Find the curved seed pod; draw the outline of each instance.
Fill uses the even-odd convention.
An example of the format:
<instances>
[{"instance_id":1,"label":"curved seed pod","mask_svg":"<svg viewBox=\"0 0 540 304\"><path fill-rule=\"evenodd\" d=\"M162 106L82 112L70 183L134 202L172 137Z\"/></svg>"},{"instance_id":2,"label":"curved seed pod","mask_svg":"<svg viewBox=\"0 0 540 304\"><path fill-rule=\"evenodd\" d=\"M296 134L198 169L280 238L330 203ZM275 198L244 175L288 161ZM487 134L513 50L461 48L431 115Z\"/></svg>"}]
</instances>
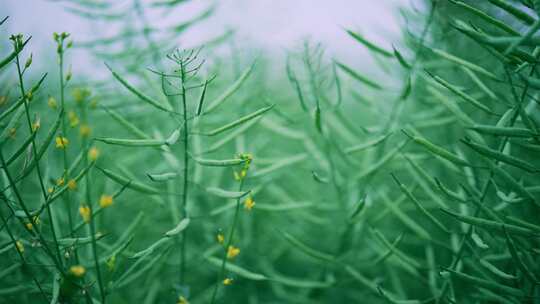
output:
<instances>
[{"instance_id":1,"label":"curved seed pod","mask_svg":"<svg viewBox=\"0 0 540 304\"><path fill-rule=\"evenodd\" d=\"M218 167L227 167L239 165L244 163L246 161L243 159L229 159L223 160L205 159L194 157L192 158L199 164L203 166Z\"/></svg>"},{"instance_id":2,"label":"curved seed pod","mask_svg":"<svg viewBox=\"0 0 540 304\"><path fill-rule=\"evenodd\" d=\"M216 108L237 91L245 81L247 79L254 67L255 63L254 63L244 70L239 78L223 93L216 99L211 103L209 105L205 111L204 114L206 114L210 112Z\"/></svg>"},{"instance_id":3,"label":"curved seed pod","mask_svg":"<svg viewBox=\"0 0 540 304\"><path fill-rule=\"evenodd\" d=\"M531 130L522 128L512 127L500 127L488 125L482 125L476 124L469 128L478 132L479 133L496 136L518 137L522 137L526 138L531 137L538 136L538 134L534 134Z\"/></svg>"},{"instance_id":4,"label":"curved seed pod","mask_svg":"<svg viewBox=\"0 0 540 304\"><path fill-rule=\"evenodd\" d=\"M187 228L190 222L190 219L188 218L183 218L175 228L165 233L165 236L170 237L178 234Z\"/></svg>"},{"instance_id":5,"label":"curved seed pod","mask_svg":"<svg viewBox=\"0 0 540 304\"><path fill-rule=\"evenodd\" d=\"M171 239L172 238L166 237L160 239L151 245L147 248L141 251L137 252L129 258L135 259L138 258L142 258L153 253L155 250L164 244L171 241Z\"/></svg>"},{"instance_id":6,"label":"curved seed pod","mask_svg":"<svg viewBox=\"0 0 540 304\"><path fill-rule=\"evenodd\" d=\"M381 47L380 47L369 41L363 37L359 34L352 31L346 28L346 32L353 38L358 42L362 44L370 50L378 54L388 58L392 58L393 56L392 52L386 50Z\"/></svg>"},{"instance_id":7,"label":"curved seed pod","mask_svg":"<svg viewBox=\"0 0 540 304\"><path fill-rule=\"evenodd\" d=\"M455 218L460 221L476 226L497 231L502 233L505 229L510 233L527 237L533 237L537 238L540 237L540 232L536 231L526 228L510 224L502 223L471 216L464 215L458 214L448 210L441 208L443 212Z\"/></svg>"},{"instance_id":8,"label":"curved seed pod","mask_svg":"<svg viewBox=\"0 0 540 304\"><path fill-rule=\"evenodd\" d=\"M109 65L105 64L115 78L127 89L142 100L160 110L168 112L173 112L173 111L169 106L165 106L163 105L159 102L146 95L134 87L122 77L112 69Z\"/></svg>"},{"instance_id":9,"label":"curved seed pod","mask_svg":"<svg viewBox=\"0 0 540 304\"><path fill-rule=\"evenodd\" d=\"M370 229L370 230L375 237L389 250L406 263L410 265L415 268L419 268L422 266L417 261L412 258L411 258L404 253L399 250L388 241L382 233L375 229L371 228Z\"/></svg>"},{"instance_id":10,"label":"curved seed pod","mask_svg":"<svg viewBox=\"0 0 540 304\"><path fill-rule=\"evenodd\" d=\"M386 134L364 143L349 147L344 149L344 153L349 154L362 151L375 146L381 143L390 137L390 136L394 133L390 132Z\"/></svg>"},{"instance_id":11,"label":"curved seed pod","mask_svg":"<svg viewBox=\"0 0 540 304\"><path fill-rule=\"evenodd\" d=\"M146 134L136 126L133 124L116 112L104 106L102 108L118 122L134 135L141 139L149 139L149 136Z\"/></svg>"},{"instance_id":12,"label":"curved seed pod","mask_svg":"<svg viewBox=\"0 0 540 304\"><path fill-rule=\"evenodd\" d=\"M350 179L354 180L361 179L377 172L378 169L382 167L388 162L394 158L397 154L407 143L407 141L402 141L404 142L399 143L394 149L390 151L385 155L380 158L377 162L373 164L369 167L355 175Z\"/></svg>"},{"instance_id":13,"label":"curved seed pod","mask_svg":"<svg viewBox=\"0 0 540 304\"><path fill-rule=\"evenodd\" d=\"M473 231L471 234L471 238L477 247L481 248L482 249L489 249L489 245L486 244L480 237L477 233Z\"/></svg>"},{"instance_id":14,"label":"curved seed pod","mask_svg":"<svg viewBox=\"0 0 540 304\"><path fill-rule=\"evenodd\" d=\"M157 182L167 181L178 177L178 173L174 172L167 172L165 173L157 174L153 174L147 173L147 175L152 181Z\"/></svg>"},{"instance_id":15,"label":"curved seed pod","mask_svg":"<svg viewBox=\"0 0 540 304\"><path fill-rule=\"evenodd\" d=\"M520 33L509 26L505 23L472 6L468 4L461 1L453 0L448 1L458 6L463 8L469 12L475 15L489 23L510 34L516 36L520 36Z\"/></svg>"},{"instance_id":16,"label":"curved seed pod","mask_svg":"<svg viewBox=\"0 0 540 304\"><path fill-rule=\"evenodd\" d=\"M487 146L481 145L473 142L473 141L467 139L461 141L475 151L489 158L497 160L516 167L524 170L530 173L535 173L540 171L531 164L527 162L512 156L500 152L494 149L492 149Z\"/></svg>"},{"instance_id":17,"label":"curved seed pod","mask_svg":"<svg viewBox=\"0 0 540 304\"><path fill-rule=\"evenodd\" d=\"M241 267L235 265L231 263L227 263L225 267L227 271L229 271L249 280L260 281L269 280L267 279L269 278L262 274L252 272ZM222 260L209 256L211 257L206 257L206 260L212 264L217 267L221 267L222 263Z\"/></svg>"},{"instance_id":18,"label":"curved seed pod","mask_svg":"<svg viewBox=\"0 0 540 304\"><path fill-rule=\"evenodd\" d=\"M335 262L335 257L327 253L322 252L314 249L306 245L302 242L290 234L284 231L280 231L283 237L290 243L306 254L317 259L323 260L329 262Z\"/></svg>"},{"instance_id":19,"label":"curved seed pod","mask_svg":"<svg viewBox=\"0 0 540 304\"><path fill-rule=\"evenodd\" d=\"M529 25L531 25L535 22L535 18L531 16L524 12L525 11L521 9L517 7L516 7L505 0L487 0L491 3L506 11L508 13L512 15L518 19Z\"/></svg>"},{"instance_id":20,"label":"curved seed pod","mask_svg":"<svg viewBox=\"0 0 540 304\"><path fill-rule=\"evenodd\" d=\"M465 93L453 85L452 85L440 77L435 75L429 75L437 82L452 92L479 109L489 114L497 114L492 111L486 106L471 96Z\"/></svg>"},{"instance_id":21,"label":"curved seed pod","mask_svg":"<svg viewBox=\"0 0 540 304\"><path fill-rule=\"evenodd\" d=\"M373 89L382 90L382 87L368 78L362 75L361 75L348 66L344 64L337 61L335 61L336 65L346 73L353 78L360 82L365 84Z\"/></svg>"},{"instance_id":22,"label":"curved seed pod","mask_svg":"<svg viewBox=\"0 0 540 304\"><path fill-rule=\"evenodd\" d=\"M498 79L496 75L481 67L473 63L448 53L442 50L435 48L431 48L430 50L434 53L447 60L457 64L457 65L468 68L469 69L490 78L496 80Z\"/></svg>"},{"instance_id":23,"label":"curved seed pod","mask_svg":"<svg viewBox=\"0 0 540 304\"><path fill-rule=\"evenodd\" d=\"M274 105L270 105L270 106L265 107L258 110L252 113L242 117L232 122L208 132L199 133L195 133L200 135L209 136L214 136L235 127L244 123L261 115L270 110L274 107Z\"/></svg>"},{"instance_id":24,"label":"curved seed pod","mask_svg":"<svg viewBox=\"0 0 540 304\"><path fill-rule=\"evenodd\" d=\"M405 68L406 69L410 69L411 67L411 66L406 60L400 52L393 46L394 57L397 59L401 66Z\"/></svg>"},{"instance_id":25,"label":"curved seed pod","mask_svg":"<svg viewBox=\"0 0 540 304\"><path fill-rule=\"evenodd\" d=\"M467 161L463 159L443 148L421 137L417 136L412 136L408 134L405 130L404 133L408 136L415 142L421 145L431 152L435 155L445 159L457 165L462 166L471 166Z\"/></svg>"},{"instance_id":26,"label":"curved seed pod","mask_svg":"<svg viewBox=\"0 0 540 304\"><path fill-rule=\"evenodd\" d=\"M424 208L416 198L399 180L393 173L391 175L394 180L397 184L402 192L411 200L421 213L422 213L436 226L444 232L449 233L450 233L448 229L435 217Z\"/></svg>"},{"instance_id":27,"label":"curved seed pod","mask_svg":"<svg viewBox=\"0 0 540 304\"><path fill-rule=\"evenodd\" d=\"M215 187L208 187L205 191L216 196L224 198L233 199L237 199L245 196L251 192L252 191L245 191L241 192L237 191L230 191L222 189Z\"/></svg>"},{"instance_id":28,"label":"curved seed pod","mask_svg":"<svg viewBox=\"0 0 540 304\"><path fill-rule=\"evenodd\" d=\"M144 193L151 194L160 194L160 191L157 189L135 181L131 180L128 178L111 171L103 168L97 167L100 171L112 180L133 190Z\"/></svg>"},{"instance_id":29,"label":"curved seed pod","mask_svg":"<svg viewBox=\"0 0 540 304\"><path fill-rule=\"evenodd\" d=\"M490 281L469 275L464 273L449 269L443 269L448 272L453 276L460 279L472 284L490 289L494 291L500 292L511 295L524 298L525 294L522 290L497 283L494 281Z\"/></svg>"},{"instance_id":30,"label":"curved seed pod","mask_svg":"<svg viewBox=\"0 0 540 304\"><path fill-rule=\"evenodd\" d=\"M492 273L497 276L503 279L510 280L516 280L519 278L515 276L507 273L499 269L495 266L484 259L480 259L478 262Z\"/></svg>"}]
</instances>

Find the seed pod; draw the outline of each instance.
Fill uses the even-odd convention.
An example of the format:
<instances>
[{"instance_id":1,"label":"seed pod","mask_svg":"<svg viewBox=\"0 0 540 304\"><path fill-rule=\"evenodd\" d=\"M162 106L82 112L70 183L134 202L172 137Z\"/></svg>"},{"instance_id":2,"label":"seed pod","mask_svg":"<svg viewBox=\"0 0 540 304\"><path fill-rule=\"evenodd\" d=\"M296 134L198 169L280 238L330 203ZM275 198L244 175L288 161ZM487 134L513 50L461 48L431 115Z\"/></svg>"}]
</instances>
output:
<instances>
[{"instance_id":1,"label":"seed pod","mask_svg":"<svg viewBox=\"0 0 540 304\"><path fill-rule=\"evenodd\" d=\"M530 173L535 173L539 171L531 164L527 162L512 156L500 152L496 150L492 149L487 146L481 145L473 142L470 140L466 139L461 141L472 149L488 158L494 159L516 167L524 170Z\"/></svg>"},{"instance_id":2,"label":"seed pod","mask_svg":"<svg viewBox=\"0 0 540 304\"><path fill-rule=\"evenodd\" d=\"M496 136L517 137L529 138L530 137L538 136L538 134L534 134L531 130L522 128L512 127L500 127L488 125L481 125L477 124L469 127L479 133Z\"/></svg>"},{"instance_id":3,"label":"seed pod","mask_svg":"<svg viewBox=\"0 0 540 304\"><path fill-rule=\"evenodd\" d=\"M190 219L188 218L183 218L175 228L165 233L165 236L170 237L178 234L187 228L190 222Z\"/></svg>"},{"instance_id":4,"label":"seed pod","mask_svg":"<svg viewBox=\"0 0 540 304\"><path fill-rule=\"evenodd\" d=\"M522 236L528 237L532 237L536 238L540 237L540 233L527 228L522 227L510 224L502 223L493 221L471 216L463 215L441 208L442 211L447 214L454 217L458 220L472 225L490 230L495 230L502 233L506 229L510 233Z\"/></svg>"},{"instance_id":5,"label":"seed pod","mask_svg":"<svg viewBox=\"0 0 540 304\"><path fill-rule=\"evenodd\" d=\"M404 133L417 143L421 145L431 152L435 155L445 159L457 165L462 166L471 166L467 161L463 159L443 148L421 137L417 136L411 136L404 131Z\"/></svg>"},{"instance_id":6,"label":"seed pod","mask_svg":"<svg viewBox=\"0 0 540 304\"><path fill-rule=\"evenodd\" d=\"M261 115L270 110L274 107L274 105L270 105L270 106L265 107L258 110L252 113L242 117L236 120L221 127L215 129L208 132L198 133L199 134L206 136L214 136L244 123Z\"/></svg>"},{"instance_id":7,"label":"seed pod","mask_svg":"<svg viewBox=\"0 0 540 304\"><path fill-rule=\"evenodd\" d=\"M115 78L127 89L142 100L160 110L168 112L172 112L172 109L168 106L164 106L164 105L141 92L134 87L117 73L108 65L106 64L107 67Z\"/></svg>"},{"instance_id":8,"label":"seed pod","mask_svg":"<svg viewBox=\"0 0 540 304\"><path fill-rule=\"evenodd\" d=\"M220 105L238 90L248 77L253 69L255 63L254 63L244 70L240 76L230 87L211 103L209 105L205 111L204 110L204 114L206 114L212 111Z\"/></svg>"}]
</instances>

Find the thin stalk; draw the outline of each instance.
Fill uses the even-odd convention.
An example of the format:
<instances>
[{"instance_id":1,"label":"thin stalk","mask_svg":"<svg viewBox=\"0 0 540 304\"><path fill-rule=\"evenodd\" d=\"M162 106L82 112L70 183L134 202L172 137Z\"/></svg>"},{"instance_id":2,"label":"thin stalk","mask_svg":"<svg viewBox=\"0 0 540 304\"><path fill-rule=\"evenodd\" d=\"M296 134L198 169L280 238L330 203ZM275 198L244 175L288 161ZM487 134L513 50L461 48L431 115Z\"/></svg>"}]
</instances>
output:
<instances>
[{"instance_id":1,"label":"thin stalk","mask_svg":"<svg viewBox=\"0 0 540 304\"><path fill-rule=\"evenodd\" d=\"M219 287L222 280L224 276L226 267L227 260L227 256L228 248L231 246L238 220L239 216L240 207L241 203L241 197L237 199L236 204L232 225L226 244L224 248L224 255L219 273L218 272L217 280L215 285L210 303L213 304L215 303ZM242 191L244 183L244 178L242 178L239 185L238 191Z\"/></svg>"},{"instance_id":2,"label":"thin stalk","mask_svg":"<svg viewBox=\"0 0 540 304\"><path fill-rule=\"evenodd\" d=\"M104 288L103 281L99 264L99 256L97 250L96 235L95 220L95 216L93 212L93 207L91 201L91 182L90 184L92 170L91 168L84 178L85 180L85 192L86 200L89 206L90 210L90 231L93 257L97 275L97 278L101 299L102 304L106 304L106 294ZM86 112L83 104L81 107L82 117L82 124L88 127L88 122ZM87 151L89 146L87 138L83 136L83 140L81 144L81 151ZM84 163L85 168L89 165L88 154L87 152L84 158L85 165Z\"/></svg>"},{"instance_id":3,"label":"thin stalk","mask_svg":"<svg viewBox=\"0 0 540 304\"><path fill-rule=\"evenodd\" d=\"M21 97L23 101L28 129L30 133L39 131L36 129L34 132L32 125L28 103L29 103L25 89L24 84L23 78L23 74L21 70L20 61L19 55L17 53L16 60L16 64L18 76L20 91L21 89ZM31 142L32 152L34 156L34 160L42 195L46 203L48 198L47 191L43 182L43 178L41 172L40 166L37 157L38 154L35 141L35 137L31 137ZM56 231L53 219L53 215L51 209L49 205L47 205L47 214L52 233L53 241L55 245L56 253L59 265L63 264L59 247L57 237ZM34 220L30 218L29 221L35 226Z\"/></svg>"},{"instance_id":4,"label":"thin stalk","mask_svg":"<svg viewBox=\"0 0 540 304\"><path fill-rule=\"evenodd\" d=\"M15 184L11 175L6 167L6 163L1 149L0 150L0 160L4 169L5 174L18 201L26 216L29 221L32 221L32 217L27 206L22 197L18 189ZM44 250L49 256L52 259L55 266L59 272L64 273L62 266L59 264L44 238L42 234L38 225L34 225L32 230L39 240L42 245ZM6 200L6 204L11 208ZM25 225L24 224L21 219L21 224ZM31 234L33 233L29 231Z\"/></svg>"},{"instance_id":5,"label":"thin stalk","mask_svg":"<svg viewBox=\"0 0 540 304\"><path fill-rule=\"evenodd\" d=\"M63 65L64 61L64 54L63 41L62 39L59 54L59 63L60 85L60 98L62 115L61 126L62 131L60 136L67 136L67 133L65 119L65 94L64 71ZM73 221L72 208L71 208L69 191L66 191L63 196L66 207L68 214L69 229L70 231L69 235L74 238L73 229ZM69 173L69 167L66 147L62 149L63 153L64 177L64 182L68 183L70 178ZM78 255L75 250L75 258L78 263Z\"/></svg>"},{"instance_id":6,"label":"thin stalk","mask_svg":"<svg viewBox=\"0 0 540 304\"><path fill-rule=\"evenodd\" d=\"M183 183L182 200L181 211L183 215L183 218L187 218L187 208L186 208L188 196L188 190L189 156L188 154L189 150L189 136L187 108L186 91L185 82L186 78L185 67L181 61L181 91L183 111L184 134L183 139L184 150L183 157L183 162L184 166L183 171ZM185 280L186 258L187 228L182 233L181 252L180 275L180 284L184 284Z\"/></svg>"},{"instance_id":7,"label":"thin stalk","mask_svg":"<svg viewBox=\"0 0 540 304\"><path fill-rule=\"evenodd\" d=\"M9 228L8 223L2 212L0 212L0 217L8 234L10 239L20 258L22 263L22 267L28 269L29 271L29 265L24 256L19 250L17 244L17 242L13 234ZM31 275L34 283L38 288L44 299L47 304L49 300L47 297L40 284L32 273Z\"/></svg>"}]
</instances>

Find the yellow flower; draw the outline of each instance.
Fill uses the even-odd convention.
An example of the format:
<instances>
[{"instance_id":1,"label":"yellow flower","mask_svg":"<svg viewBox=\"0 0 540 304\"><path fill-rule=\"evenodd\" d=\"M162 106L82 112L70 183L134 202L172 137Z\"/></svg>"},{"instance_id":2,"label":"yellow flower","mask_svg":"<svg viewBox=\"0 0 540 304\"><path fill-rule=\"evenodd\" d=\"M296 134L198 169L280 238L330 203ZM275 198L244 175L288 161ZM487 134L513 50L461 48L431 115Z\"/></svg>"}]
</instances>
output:
<instances>
[{"instance_id":1,"label":"yellow flower","mask_svg":"<svg viewBox=\"0 0 540 304\"><path fill-rule=\"evenodd\" d=\"M64 177L62 177L58 179L56 183L58 187L59 186L60 186L64 185L65 181Z\"/></svg>"},{"instance_id":2,"label":"yellow flower","mask_svg":"<svg viewBox=\"0 0 540 304\"><path fill-rule=\"evenodd\" d=\"M50 194L54 192L54 188L53 187L49 187L47 191L49 192L47 193L51 193Z\"/></svg>"},{"instance_id":3,"label":"yellow flower","mask_svg":"<svg viewBox=\"0 0 540 304\"><path fill-rule=\"evenodd\" d=\"M189 304L189 303L185 297L181 296L180 296L178 300L177 304Z\"/></svg>"},{"instance_id":4,"label":"yellow flower","mask_svg":"<svg viewBox=\"0 0 540 304\"><path fill-rule=\"evenodd\" d=\"M51 96L51 97L48 98L48 102L47 103L50 108L55 109L57 108L57 102L55 98Z\"/></svg>"},{"instance_id":5,"label":"yellow flower","mask_svg":"<svg viewBox=\"0 0 540 304\"><path fill-rule=\"evenodd\" d=\"M76 277L80 277L84 276L84 275L86 271L85 267L81 265L73 265L75 266L71 266L68 272Z\"/></svg>"},{"instance_id":6,"label":"yellow flower","mask_svg":"<svg viewBox=\"0 0 540 304\"><path fill-rule=\"evenodd\" d=\"M104 208L108 207L113 204L113 197L110 195L102 195L100 198L99 203L102 208Z\"/></svg>"},{"instance_id":7,"label":"yellow flower","mask_svg":"<svg viewBox=\"0 0 540 304\"><path fill-rule=\"evenodd\" d=\"M72 94L75 101L75 102L79 103L83 101L88 97L92 94L91 93L88 89L84 88L77 88L73 90Z\"/></svg>"},{"instance_id":8,"label":"yellow flower","mask_svg":"<svg viewBox=\"0 0 540 304\"><path fill-rule=\"evenodd\" d=\"M79 123L79 119L78 117L74 111L70 111L68 114L68 118L70 123L70 126L73 127L77 126Z\"/></svg>"},{"instance_id":9,"label":"yellow flower","mask_svg":"<svg viewBox=\"0 0 540 304\"><path fill-rule=\"evenodd\" d=\"M22 242L18 240L17 242L16 240L16 248L21 254L24 253L24 246Z\"/></svg>"},{"instance_id":10,"label":"yellow flower","mask_svg":"<svg viewBox=\"0 0 540 304\"><path fill-rule=\"evenodd\" d=\"M218 233L216 237L218 242L218 243L223 244L225 238L223 234L222 233Z\"/></svg>"},{"instance_id":11,"label":"yellow flower","mask_svg":"<svg viewBox=\"0 0 540 304\"><path fill-rule=\"evenodd\" d=\"M90 221L91 211L89 207L87 206L82 206L79 208L79 212L84 221L87 223Z\"/></svg>"},{"instance_id":12,"label":"yellow flower","mask_svg":"<svg viewBox=\"0 0 540 304\"><path fill-rule=\"evenodd\" d=\"M240 252L240 249L231 245L231 246L228 247L227 254L227 258L232 259L236 257Z\"/></svg>"},{"instance_id":13,"label":"yellow flower","mask_svg":"<svg viewBox=\"0 0 540 304\"><path fill-rule=\"evenodd\" d=\"M82 124L80 127L80 134L82 137L86 137L90 135L91 131L91 128L86 124Z\"/></svg>"},{"instance_id":14,"label":"yellow flower","mask_svg":"<svg viewBox=\"0 0 540 304\"><path fill-rule=\"evenodd\" d=\"M223 281L223 285L227 286L232 284L233 283L233 279L231 278L225 278Z\"/></svg>"},{"instance_id":15,"label":"yellow flower","mask_svg":"<svg viewBox=\"0 0 540 304\"><path fill-rule=\"evenodd\" d=\"M255 202L251 196L249 196L244 202L244 207L247 211L251 211L251 209L255 206Z\"/></svg>"},{"instance_id":16,"label":"yellow flower","mask_svg":"<svg viewBox=\"0 0 540 304\"><path fill-rule=\"evenodd\" d=\"M65 149L69 143L69 140L65 137L61 137L59 136L55 138L56 144L56 148L63 149Z\"/></svg>"},{"instance_id":17,"label":"yellow flower","mask_svg":"<svg viewBox=\"0 0 540 304\"><path fill-rule=\"evenodd\" d=\"M41 124L40 125L40 121L39 119L35 121L32 125L32 131L35 132L40 128Z\"/></svg>"},{"instance_id":18,"label":"yellow flower","mask_svg":"<svg viewBox=\"0 0 540 304\"><path fill-rule=\"evenodd\" d=\"M75 190L77 187L77 182L73 179L71 179L69 180L67 185L70 190Z\"/></svg>"},{"instance_id":19,"label":"yellow flower","mask_svg":"<svg viewBox=\"0 0 540 304\"><path fill-rule=\"evenodd\" d=\"M38 216L34 216L32 219L32 221L25 224L27 229L30 230L32 230L34 226L34 224L39 224L40 222L39 218Z\"/></svg>"},{"instance_id":20,"label":"yellow flower","mask_svg":"<svg viewBox=\"0 0 540 304\"><path fill-rule=\"evenodd\" d=\"M100 152L99 151L96 147L92 147L91 149L90 147L88 154L88 158L92 161L96 161L99 156Z\"/></svg>"}]
</instances>

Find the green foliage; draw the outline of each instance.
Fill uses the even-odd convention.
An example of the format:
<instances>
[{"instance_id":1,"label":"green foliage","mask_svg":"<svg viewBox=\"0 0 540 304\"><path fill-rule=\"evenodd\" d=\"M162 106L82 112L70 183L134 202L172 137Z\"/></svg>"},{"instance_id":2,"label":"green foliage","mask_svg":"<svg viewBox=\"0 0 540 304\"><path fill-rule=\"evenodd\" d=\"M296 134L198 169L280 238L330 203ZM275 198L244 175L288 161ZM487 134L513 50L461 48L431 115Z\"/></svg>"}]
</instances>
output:
<instances>
[{"instance_id":1,"label":"green foliage","mask_svg":"<svg viewBox=\"0 0 540 304\"><path fill-rule=\"evenodd\" d=\"M267 57L251 58L247 52L219 55L214 49L234 38L230 32L223 32L200 48L177 50L175 44L185 31L213 15L214 7L206 7L196 16L169 27L153 26L146 15L179 9L190 0L132 1L120 11L113 1L76 0L67 10L89 21L126 23L117 35L81 42L66 33L54 34L57 50L43 50L58 57L58 66L52 66L44 73L33 70L38 57L31 54L31 39L13 34L0 55L0 76L6 85L0 88L0 303L535 303L540 300L540 176L540 82L538 37L540 1L466 1L448 0L426 1L423 9L401 11L406 20L402 41L375 43L354 29L342 30L360 49L364 48L383 66L383 80L354 60L328 57L322 45L308 41L288 54L285 69L271 76ZM109 66L98 67L106 76L101 80L64 70L73 61L71 46L84 48Z\"/></svg>"}]
</instances>

